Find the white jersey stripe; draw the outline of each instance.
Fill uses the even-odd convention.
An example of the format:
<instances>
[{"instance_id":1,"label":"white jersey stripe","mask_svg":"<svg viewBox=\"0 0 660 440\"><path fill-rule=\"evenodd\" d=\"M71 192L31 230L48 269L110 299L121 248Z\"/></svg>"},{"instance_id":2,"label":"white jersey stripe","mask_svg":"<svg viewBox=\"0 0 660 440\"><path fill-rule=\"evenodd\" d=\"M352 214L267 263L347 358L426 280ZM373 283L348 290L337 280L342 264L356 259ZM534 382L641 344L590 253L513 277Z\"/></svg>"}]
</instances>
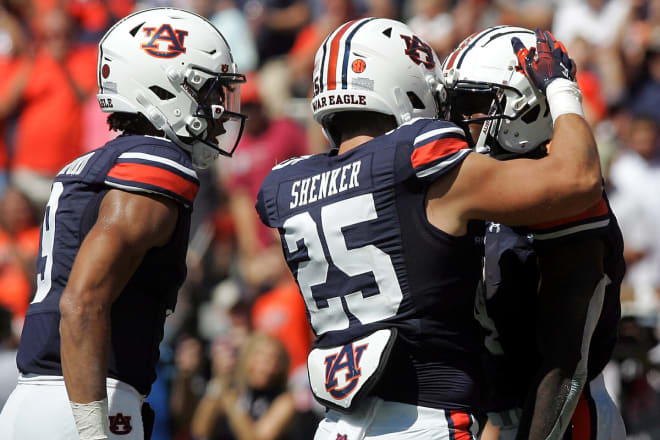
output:
<instances>
[{"instance_id":1,"label":"white jersey stripe","mask_svg":"<svg viewBox=\"0 0 660 440\"><path fill-rule=\"evenodd\" d=\"M464 132L461 128L457 127L446 127L448 128L443 128L432 130L428 132L422 134L416 137L413 142L413 145L417 145L417 144L426 140L432 137L438 136L444 134L456 134L460 135L464 138Z\"/></svg>"},{"instance_id":2,"label":"white jersey stripe","mask_svg":"<svg viewBox=\"0 0 660 440\"><path fill-rule=\"evenodd\" d=\"M588 230L595 229L603 228L609 224L610 220L609 218L600 221L583 224L578 225L557 231L553 232L545 233L533 233L534 239L543 240L553 239Z\"/></svg>"},{"instance_id":3,"label":"white jersey stripe","mask_svg":"<svg viewBox=\"0 0 660 440\"><path fill-rule=\"evenodd\" d=\"M469 149L462 149L457 152L453 154L453 158L449 160L445 160L427 169L417 172L416 175L419 178L423 178L436 173L451 165L465 156L473 150Z\"/></svg>"},{"instance_id":4,"label":"white jersey stripe","mask_svg":"<svg viewBox=\"0 0 660 440\"><path fill-rule=\"evenodd\" d=\"M126 152L121 154L118 158L121 159L137 159L161 163L176 169L188 175L197 179L198 178L196 172L192 169L186 167L172 160L158 156L145 153L133 152Z\"/></svg>"}]
</instances>

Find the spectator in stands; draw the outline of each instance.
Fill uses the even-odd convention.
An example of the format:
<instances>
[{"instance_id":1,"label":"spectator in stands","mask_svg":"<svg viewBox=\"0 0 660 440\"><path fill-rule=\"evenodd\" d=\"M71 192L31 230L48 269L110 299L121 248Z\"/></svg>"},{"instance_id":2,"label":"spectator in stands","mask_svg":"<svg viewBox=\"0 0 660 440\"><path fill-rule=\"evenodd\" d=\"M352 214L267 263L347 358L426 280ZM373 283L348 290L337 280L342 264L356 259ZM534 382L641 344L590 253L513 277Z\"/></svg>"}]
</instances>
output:
<instances>
[{"instance_id":1,"label":"spectator in stands","mask_svg":"<svg viewBox=\"0 0 660 440\"><path fill-rule=\"evenodd\" d=\"M13 3L8 2L0 7L0 76L3 80L0 84L0 199L9 181L9 150L7 141L10 136L6 131L8 118L15 116L31 67L30 47L28 36L21 21L28 12L24 7L30 3L26 1L22 9L15 9Z\"/></svg>"},{"instance_id":2,"label":"spectator in stands","mask_svg":"<svg viewBox=\"0 0 660 440\"><path fill-rule=\"evenodd\" d=\"M538 28L545 29L551 28L553 15L556 5L561 0L495 0L494 3L497 7L499 12L499 20L501 24L507 24L532 29Z\"/></svg>"},{"instance_id":3,"label":"spectator in stands","mask_svg":"<svg viewBox=\"0 0 660 440\"><path fill-rule=\"evenodd\" d=\"M310 6L306 0L246 0L244 7L250 28L255 39L259 60L260 80L263 84L264 99L270 111L275 115L288 115L287 104L291 96L290 91L290 74L285 55L291 49L297 34L309 20L310 14Z\"/></svg>"},{"instance_id":4,"label":"spectator in stands","mask_svg":"<svg viewBox=\"0 0 660 440\"><path fill-rule=\"evenodd\" d=\"M11 311L16 321L22 322L28 307L36 277L34 273L36 260L39 248L39 228L36 224L34 213L26 197L18 189L9 187L0 201L0 304Z\"/></svg>"},{"instance_id":5,"label":"spectator in stands","mask_svg":"<svg viewBox=\"0 0 660 440\"><path fill-rule=\"evenodd\" d=\"M660 373L660 364L657 359L653 361L651 354L658 346L658 338L656 332L657 322L631 317L622 318L619 333L619 340L613 354L613 363L619 368L621 384L619 400L621 407L621 412L625 422L628 439L659 439L660 435L660 390L657 385L657 378Z\"/></svg>"},{"instance_id":6,"label":"spectator in stands","mask_svg":"<svg viewBox=\"0 0 660 440\"><path fill-rule=\"evenodd\" d=\"M579 0L568 2L562 2L557 9L554 18L552 32L557 39L568 45L577 37L581 37L591 44L598 47L605 47L615 43L632 10L632 2L625 0Z\"/></svg>"},{"instance_id":7,"label":"spectator in stands","mask_svg":"<svg viewBox=\"0 0 660 440\"><path fill-rule=\"evenodd\" d=\"M443 59L454 47L453 26L453 18L449 8L450 5L448 0L416 0L413 2L414 10L414 15L407 23L414 32L434 49L440 59Z\"/></svg>"},{"instance_id":8,"label":"spectator in stands","mask_svg":"<svg viewBox=\"0 0 660 440\"><path fill-rule=\"evenodd\" d=\"M251 76L241 90L242 110L250 118L231 163L219 164L222 184L229 199L229 209L234 218L238 244L238 256L243 276L249 285L256 287L266 284L271 284L279 276L277 264L281 259L279 239L258 220L254 205L260 184L274 165L292 157L307 154L307 145L304 131L296 122L285 118L270 118L262 102L259 86L259 77Z\"/></svg>"},{"instance_id":9,"label":"spectator in stands","mask_svg":"<svg viewBox=\"0 0 660 440\"><path fill-rule=\"evenodd\" d=\"M307 98L311 91L311 82L315 53L322 42L328 35L342 24L356 17L353 0L322 0L322 10L319 16L301 30L298 34L293 45L288 54L288 63L292 79L292 92L294 96Z\"/></svg>"},{"instance_id":10,"label":"spectator in stands","mask_svg":"<svg viewBox=\"0 0 660 440\"><path fill-rule=\"evenodd\" d=\"M37 207L43 207L49 197L51 180L62 167L82 153L81 103L96 89L96 47L77 48L72 45L74 28L71 19L64 10L54 9L39 18L39 40L33 66L22 95L23 108L18 120L14 151L12 180Z\"/></svg>"},{"instance_id":11,"label":"spectator in stands","mask_svg":"<svg viewBox=\"0 0 660 440\"><path fill-rule=\"evenodd\" d=\"M289 359L285 349L276 339L260 334L253 334L242 347L235 367L225 360L228 350L219 350L214 358L214 374L205 394L195 412L192 423L194 436L210 440L253 439L282 439L292 424L295 413L294 398L286 389Z\"/></svg>"},{"instance_id":12,"label":"spectator in stands","mask_svg":"<svg viewBox=\"0 0 660 440\"><path fill-rule=\"evenodd\" d=\"M248 0L245 5L247 16L256 39L258 54L261 65L275 57L286 54L293 44L296 35L308 21L310 16L310 9L306 1L302 0Z\"/></svg>"},{"instance_id":13,"label":"spectator in stands","mask_svg":"<svg viewBox=\"0 0 660 440\"><path fill-rule=\"evenodd\" d=\"M77 37L78 42L85 44L97 44L107 30L116 22L121 18L127 16L132 12L135 5L133 0L115 0L111 1L101 0L69 0L66 2L67 10L75 20L79 23L80 27Z\"/></svg>"},{"instance_id":14,"label":"spectator in stands","mask_svg":"<svg viewBox=\"0 0 660 440\"><path fill-rule=\"evenodd\" d=\"M191 421L195 410L204 392L205 387L204 370L204 360L201 341L194 337L184 335L177 343L175 355L175 362L176 374L171 386L171 392L169 400L173 438L179 440L190 438Z\"/></svg>"},{"instance_id":15,"label":"spectator in stands","mask_svg":"<svg viewBox=\"0 0 660 440\"><path fill-rule=\"evenodd\" d=\"M212 23L219 29L223 29L223 34L232 48L232 54L241 71L252 71L256 69L259 61L256 45L253 37L251 33L246 31L249 27L247 19L241 10L237 8L235 0L220 0L216 2L215 11L209 18Z\"/></svg>"},{"instance_id":16,"label":"spectator in stands","mask_svg":"<svg viewBox=\"0 0 660 440\"><path fill-rule=\"evenodd\" d=\"M632 98L631 108L633 112L645 114L653 117L660 125L660 30L659 26L657 34L652 41L650 41L645 54L644 69L643 75L639 85Z\"/></svg>"},{"instance_id":17,"label":"spectator in stands","mask_svg":"<svg viewBox=\"0 0 660 440\"><path fill-rule=\"evenodd\" d=\"M660 311L660 239L660 233L658 229L660 222L660 198L656 195L660 184L660 129L654 117L637 115L633 119L627 138L627 146L614 160L610 169L610 181L614 188L611 200L612 207L618 217L625 243L625 255L628 268L624 282L634 289L635 312L653 316Z\"/></svg>"}]
</instances>

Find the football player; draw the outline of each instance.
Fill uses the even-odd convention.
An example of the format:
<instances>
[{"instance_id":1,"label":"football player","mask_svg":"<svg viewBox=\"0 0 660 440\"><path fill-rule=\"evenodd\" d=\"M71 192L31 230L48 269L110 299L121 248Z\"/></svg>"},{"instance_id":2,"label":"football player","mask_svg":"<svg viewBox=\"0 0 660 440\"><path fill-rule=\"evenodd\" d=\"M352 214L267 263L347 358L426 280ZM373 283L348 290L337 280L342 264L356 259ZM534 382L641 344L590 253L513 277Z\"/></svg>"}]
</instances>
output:
<instances>
[{"instance_id":1,"label":"football player","mask_svg":"<svg viewBox=\"0 0 660 440\"><path fill-rule=\"evenodd\" d=\"M619 439L625 436L621 418L605 388L601 372L610 358L615 341L620 310L619 289L625 269L622 236L604 193L593 206L574 216L522 228L514 228L495 222L488 223L485 238L485 277L479 291L477 316L488 331L486 341L491 387L486 406L492 421L502 429L501 438L531 439ZM534 159L560 154L554 149L553 124L556 133L560 126L551 106L553 90L548 85L548 76L538 74L538 66L544 65L550 71L569 72L562 87L573 87L574 64L550 33L507 26L489 28L464 42L444 63L443 72L447 87L449 118L463 127L479 149L500 160L524 157Z\"/></svg>"},{"instance_id":2,"label":"football player","mask_svg":"<svg viewBox=\"0 0 660 440\"><path fill-rule=\"evenodd\" d=\"M591 132L581 115L580 92L563 72L535 64L535 73L548 76L551 113L558 120L553 139L557 153L540 160L497 161L484 155L473 154L463 129L450 122L437 119L440 64L430 47L402 23L387 19L367 18L345 23L330 34L316 53L312 113L334 147L329 153L291 159L275 166L262 185L256 206L262 221L280 232L285 259L299 285L317 341L307 360L312 392L329 410L317 429L316 440L476 438L479 428L481 331L474 317L474 291L481 276L483 219L496 219L504 223L533 224L575 214L596 203L601 194L599 160ZM494 37L486 34L479 41Z\"/></svg>"},{"instance_id":3,"label":"football player","mask_svg":"<svg viewBox=\"0 0 660 440\"><path fill-rule=\"evenodd\" d=\"M207 167L220 153L230 157L240 137L245 118L239 110L239 90L244 78L233 61L230 49L220 32L204 18L182 10L163 8L140 11L121 20L106 33L98 46L98 100L103 111L110 113L108 124L123 135L66 165L54 179L41 233L36 292L28 310L16 361L21 373L18 384L0 415L1 438L14 440L49 439L141 439L149 437L149 411L142 405L154 379L165 317L174 310L178 290L184 280L191 211L200 184L194 167Z\"/></svg>"}]
</instances>

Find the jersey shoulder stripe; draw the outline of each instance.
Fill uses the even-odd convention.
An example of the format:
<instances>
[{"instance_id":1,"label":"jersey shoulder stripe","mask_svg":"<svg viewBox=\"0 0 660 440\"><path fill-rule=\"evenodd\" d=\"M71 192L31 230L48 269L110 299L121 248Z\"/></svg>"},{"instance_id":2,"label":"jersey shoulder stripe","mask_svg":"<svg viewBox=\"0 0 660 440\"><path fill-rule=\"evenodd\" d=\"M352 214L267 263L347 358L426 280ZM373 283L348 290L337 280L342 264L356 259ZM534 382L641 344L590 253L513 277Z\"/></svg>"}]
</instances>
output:
<instances>
[{"instance_id":1,"label":"jersey shoulder stripe","mask_svg":"<svg viewBox=\"0 0 660 440\"><path fill-rule=\"evenodd\" d=\"M114 162L105 175L105 184L128 191L153 193L162 195L173 199L185 206L191 205L198 191L200 184L196 173L187 154L177 148L159 140L154 140L160 145L152 145L149 139L143 138L143 143L135 144L120 152L115 158Z\"/></svg>"},{"instance_id":2,"label":"jersey shoulder stripe","mask_svg":"<svg viewBox=\"0 0 660 440\"><path fill-rule=\"evenodd\" d=\"M415 123L411 128L415 129L411 140L412 146L410 154L410 163L417 178L426 180L437 178L462 161L471 151L465 139L463 130L447 121L425 119Z\"/></svg>"}]
</instances>

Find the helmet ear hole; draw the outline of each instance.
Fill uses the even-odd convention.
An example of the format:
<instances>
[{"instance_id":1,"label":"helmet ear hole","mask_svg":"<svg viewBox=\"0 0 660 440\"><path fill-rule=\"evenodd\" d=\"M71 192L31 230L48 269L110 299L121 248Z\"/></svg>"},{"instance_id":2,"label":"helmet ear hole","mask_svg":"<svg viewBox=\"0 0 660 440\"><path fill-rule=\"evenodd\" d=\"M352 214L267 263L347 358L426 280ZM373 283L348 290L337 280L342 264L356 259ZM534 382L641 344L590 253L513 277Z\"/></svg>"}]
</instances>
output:
<instances>
[{"instance_id":1,"label":"helmet ear hole","mask_svg":"<svg viewBox=\"0 0 660 440\"><path fill-rule=\"evenodd\" d=\"M155 85L149 87L150 90L163 101L165 101L176 98L176 96L172 93L165 89L159 86Z\"/></svg>"},{"instance_id":2,"label":"helmet ear hole","mask_svg":"<svg viewBox=\"0 0 660 440\"><path fill-rule=\"evenodd\" d=\"M407 95L414 109L422 109L422 110L426 108L424 104L417 94L411 91L407 91Z\"/></svg>"},{"instance_id":3,"label":"helmet ear hole","mask_svg":"<svg viewBox=\"0 0 660 440\"><path fill-rule=\"evenodd\" d=\"M521 118L521 120L527 124L533 123L537 120L540 113L540 106L537 104L530 110L524 114Z\"/></svg>"}]
</instances>

